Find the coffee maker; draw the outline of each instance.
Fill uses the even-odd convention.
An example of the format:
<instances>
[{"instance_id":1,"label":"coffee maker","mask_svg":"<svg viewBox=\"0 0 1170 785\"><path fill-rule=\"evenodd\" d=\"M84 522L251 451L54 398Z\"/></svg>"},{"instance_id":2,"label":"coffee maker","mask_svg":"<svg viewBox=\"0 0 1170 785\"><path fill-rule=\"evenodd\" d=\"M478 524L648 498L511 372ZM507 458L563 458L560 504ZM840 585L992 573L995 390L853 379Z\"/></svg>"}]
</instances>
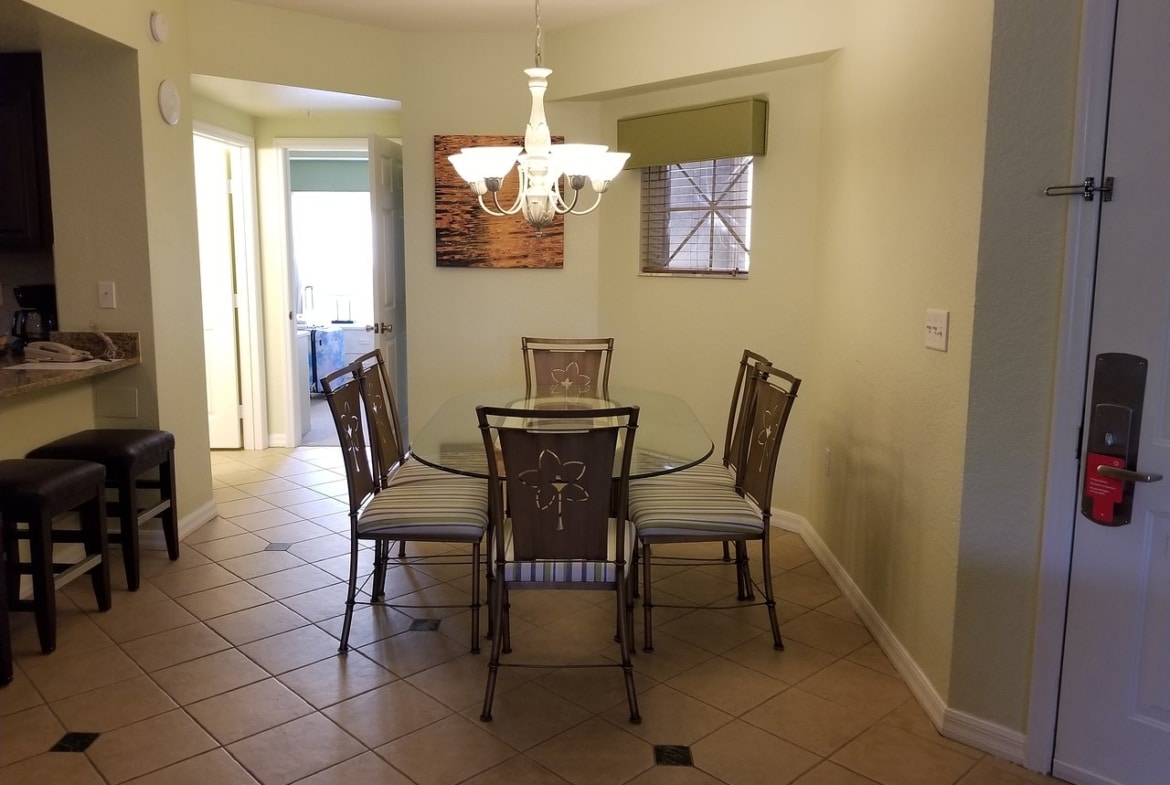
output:
<instances>
[{"instance_id":1,"label":"coffee maker","mask_svg":"<svg viewBox=\"0 0 1170 785\"><path fill-rule=\"evenodd\" d=\"M57 330L57 316L55 294L55 285L26 285L13 287L13 294L20 308L13 313L10 334L24 342L44 340L48 340L51 332Z\"/></svg>"}]
</instances>

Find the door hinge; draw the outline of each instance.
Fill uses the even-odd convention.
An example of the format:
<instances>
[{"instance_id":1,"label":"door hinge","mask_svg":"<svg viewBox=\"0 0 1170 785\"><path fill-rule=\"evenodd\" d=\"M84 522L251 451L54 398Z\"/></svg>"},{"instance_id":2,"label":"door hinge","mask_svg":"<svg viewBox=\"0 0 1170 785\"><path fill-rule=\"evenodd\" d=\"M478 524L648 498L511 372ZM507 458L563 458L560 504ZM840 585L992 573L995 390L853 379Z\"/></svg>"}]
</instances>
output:
<instances>
[{"instance_id":1,"label":"door hinge","mask_svg":"<svg viewBox=\"0 0 1170 785\"><path fill-rule=\"evenodd\" d=\"M244 407L241 403L237 407L237 419L243 419L244 415Z\"/></svg>"},{"instance_id":2,"label":"door hinge","mask_svg":"<svg viewBox=\"0 0 1170 785\"><path fill-rule=\"evenodd\" d=\"M1094 194L1098 192L1102 194L1102 202L1111 202L1115 177L1105 177L1103 183L1100 187L1095 187L1095 177L1087 177L1079 184L1060 186L1049 186L1044 189L1044 196L1063 196L1080 195L1085 202L1094 202Z\"/></svg>"}]
</instances>

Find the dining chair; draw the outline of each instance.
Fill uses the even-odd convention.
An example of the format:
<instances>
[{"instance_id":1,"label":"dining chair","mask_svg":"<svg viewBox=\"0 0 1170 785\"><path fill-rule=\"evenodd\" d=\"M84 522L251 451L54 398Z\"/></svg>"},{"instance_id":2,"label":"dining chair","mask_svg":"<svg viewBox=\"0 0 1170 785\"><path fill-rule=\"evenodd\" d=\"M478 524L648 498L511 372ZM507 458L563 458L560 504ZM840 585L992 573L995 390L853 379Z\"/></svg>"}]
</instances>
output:
<instances>
[{"instance_id":1,"label":"dining chair","mask_svg":"<svg viewBox=\"0 0 1170 785\"><path fill-rule=\"evenodd\" d=\"M398 609L466 607L462 605L418 605L385 601L385 582L390 542L419 542L456 544L470 547L471 583L471 653L479 653L480 549L488 528L488 495L485 481L452 475L436 482L394 473L384 487L369 443L377 439L363 394L363 383L371 380L358 360L324 377L321 382L338 434L347 480L350 526L350 564L345 614L339 651L347 652L353 612L359 592L358 577L359 547L362 540L374 543L374 568L362 584L370 603ZM449 559L425 556L399 560L399 567L408 568L423 564L451 563ZM391 395L388 386L382 390L387 397Z\"/></svg>"},{"instance_id":2,"label":"dining chair","mask_svg":"<svg viewBox=\"0 0 1170 785\"><path fill-rule=\"evenodd\" d=\"M741 585L738 605L702 605L710 610L743 607L747 603L766 606L775 649L784 648L776 617L769 544L772 493L778 456L785 428L802 380L785 371L761 362L745 376L747 388L745 422L736 465L736 479L731 488L721 484L664 485L631 485L629 511L642 551L642 601L644 617L644 651L653 651L652 548L660 544L729 541L737 543L736 569L741 581L753 583L747 561L747 542L760 541L763 601L745 597ZM665 605L661 607L692 608L697 606Z\"/></svg>"},{"instance_id":3,"label":"dining chair","mask_svg":"<svg viewBox=\"0 0 1170 785\"><path fill-rule=\"evenodd\" d=\"M748 394L753 388L747 382L750 375L758 365L771 363L764 356L749 349L744 349L738 364L728 412L722 456L713 456L707 460L678 472L632 481L631 488L637 493L639 488L661 485L678 485L710 484L729 488L734 487L737 464L747 412ZM738 576L739 589L737 597L743 601L755 598L750 575L741 572ZM711 559L704 557L679 557L671 557L670 562L710 563ZM722 544L722 561L731 562L730 541L724 540ZM737 563L746 567L747 562L743 553L737 553ZM636 551L635 564L642 557ZM742 550L743 542L736 544Z\"/></svg>"},{"instance_id":4,"label":"dining chair","mask_svg":"<svg viewBox=\"0 0 1170 785\"><path fill-rule=\"evenodd\" d=\"M499 667L620 667L623 673L631 723L640 723L631 657L633 642L632 603L627 599L634 574L628 571L634 543L633 527L627 522L626 505L633 442L639 414L638 406L583 410L520 409L480 406L477 415L489 466L489 508L495 530L495 575L488 607L495 628L481 720L490 721ZM501 661L501 653L510 653L509 593L518 589L601 590L613 592L620 661L552 665Z\"/></svg>"},{"instance_id":5,"label":"dining chair","mask_svg":"<svg viewBox=\"0 0 1170 785\"><path fill-rule=\"evenodd\" d=\"M543 338L521 337L524 360L527 397L543 397L562 398L572 401L582 399L598 399L607 397L610 368L614 338Z\"/></svg>"}]
</instances>

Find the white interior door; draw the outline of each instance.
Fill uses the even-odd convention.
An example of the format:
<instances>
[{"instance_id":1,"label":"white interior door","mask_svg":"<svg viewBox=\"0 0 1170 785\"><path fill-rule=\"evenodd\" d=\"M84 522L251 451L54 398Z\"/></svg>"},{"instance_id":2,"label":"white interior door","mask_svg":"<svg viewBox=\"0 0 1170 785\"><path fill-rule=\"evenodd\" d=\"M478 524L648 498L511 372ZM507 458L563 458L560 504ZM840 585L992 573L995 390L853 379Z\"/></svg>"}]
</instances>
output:
<instances>
[{"instance_id":1,"label":"white interior door","mask_svg":"<svg viewBox=\"0 0 1170 785\"><path fill-rule=\"evenodd\" d=\"M377 343L386 361L402 424L404 438L408 441L408 403L406 389L406 354L404 216L402 184L402 150L400 144L389 139L371 135L369 139L370 194L373 223L374 246L372 284L375 324L369 327L376 331Z\"/></svg>"},{"instance_id":2,"label":"white interior door","mask_svg":"<svg viewBox=\"0 0 1170 785\"><path fill-rule=\"evenodd\" d=\"M1106 527L1078 514L1075 527L1053 774L1072 782L1096 785L1164 785L1170 781L1170 479L1134 485L1132 523ZM1101 353L1127 353L1148 360L1136 468L1170 477L1170 175L1170 4L1163 0L1119 0L1104 173L1115 178L1113 201L1102 205L1089 367ZM1086 405L1085 441L1090 433L1092 407Z\"/></svg>"},{"instance_id":3,"label":"white interior door","mask_svg":"<svg viewBox=\"0 0 1170 785\"><path fill-rule=\"evenodd\" d=\"M242 445L240 382L236 309L230 167L229 150L220 142L196 134L194 138L194 152L204 336L204 354L207 388L210 446L214 449L239 449Z\"/></svg>"}]
</instances>

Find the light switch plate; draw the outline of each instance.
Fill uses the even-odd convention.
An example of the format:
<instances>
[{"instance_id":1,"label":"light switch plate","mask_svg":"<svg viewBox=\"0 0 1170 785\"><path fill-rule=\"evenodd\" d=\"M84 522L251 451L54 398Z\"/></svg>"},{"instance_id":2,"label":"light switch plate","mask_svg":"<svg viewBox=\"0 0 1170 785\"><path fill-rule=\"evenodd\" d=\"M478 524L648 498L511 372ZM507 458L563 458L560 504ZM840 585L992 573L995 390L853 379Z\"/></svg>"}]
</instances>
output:
<instances>
[{"instance_id":1,"label":"light switch plate","mask_svg":"<svg viewBox=\"0 0 1170 785\"><path fill-rule=\"evenodd\" d=\"M926 348L944 352L948 351L949 323L949 311L938 309L927 309L925 320L925 344Z\"/></svg>"}]
</instances>

